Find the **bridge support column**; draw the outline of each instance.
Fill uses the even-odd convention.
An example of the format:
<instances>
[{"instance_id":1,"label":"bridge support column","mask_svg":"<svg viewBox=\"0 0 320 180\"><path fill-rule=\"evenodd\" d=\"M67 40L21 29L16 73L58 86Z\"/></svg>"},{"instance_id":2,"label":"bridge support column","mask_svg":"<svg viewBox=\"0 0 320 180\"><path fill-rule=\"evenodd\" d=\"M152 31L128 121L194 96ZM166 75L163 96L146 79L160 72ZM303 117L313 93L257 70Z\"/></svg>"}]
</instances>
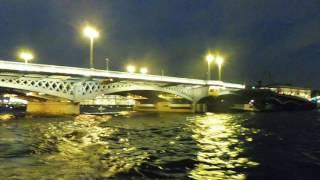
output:
<instances>
[{"instance_id":1,"label":"bridge support column","mask_svg":"<svg viewBox=\"0 0 320 180\"><path fill-rule=\"evenodd\" d=\"M192 112L195 113L202 113L207 112L207 104L204 104L200 103L202 104L192 103Z\"/></svg>"},{"instance_id":2,"label":"bridge support column","mask_svg":"<svg viewBox=\"0 0 320 180\"><path fill-rule=\"evenodd\" d=\"M196 107L197 103L193 102L192 103L192 112L195 113L196 113Z\"/></svg>"},{"instance_id":3,"label":"bridge support column","mask_svg":"<svg viewBox=\"0 0 320 180\"><path fill-rule=\"evenodd\" d=\"M65 102L57 102L47 101L45 102L29 102L27 105L27 113L30 114L41 115L48 116L52 116L71 115L76 115L80 114L80 105L79 103Z\"/></svg>"}]
</instances>

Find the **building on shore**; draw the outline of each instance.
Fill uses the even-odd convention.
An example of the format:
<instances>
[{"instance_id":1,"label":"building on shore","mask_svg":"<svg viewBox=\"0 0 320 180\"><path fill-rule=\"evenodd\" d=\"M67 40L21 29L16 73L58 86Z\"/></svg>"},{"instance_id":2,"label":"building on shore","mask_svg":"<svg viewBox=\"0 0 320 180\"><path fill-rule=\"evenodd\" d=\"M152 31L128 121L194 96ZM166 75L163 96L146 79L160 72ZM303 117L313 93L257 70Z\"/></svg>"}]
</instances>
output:
<instances>
[{"instance_id":1,"label":"building on shore","mask_svg":"<svg viewBox=\"0 0 320 180\"><path fill-rule=\"evenodd\" d=\"M292 86L288 85L267 85L265 86L261 86L260 89L264 89L269 90L276 93L280 94L293 96L300 97L306 99L311 100L312 89L303 87Z\"/></svg>"}]
</instances>

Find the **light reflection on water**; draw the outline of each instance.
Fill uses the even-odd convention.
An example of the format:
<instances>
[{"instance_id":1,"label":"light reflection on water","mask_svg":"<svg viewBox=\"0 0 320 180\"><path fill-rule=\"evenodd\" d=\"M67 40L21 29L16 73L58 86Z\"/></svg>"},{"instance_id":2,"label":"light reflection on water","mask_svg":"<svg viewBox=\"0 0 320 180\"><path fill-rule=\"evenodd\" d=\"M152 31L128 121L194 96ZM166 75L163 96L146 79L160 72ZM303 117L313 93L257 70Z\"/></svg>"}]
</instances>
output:
<instances>
[{"instance_id":1,"label":"light reflection on water","mask_svg":"<svg viewBox=\"0 0 320 180\"><path fill-rule=\"evenodd\" d=\"M258 163L245 156L244 152L246 149L245 143L252 141L251 133L256 132L251 129L246 128L239 125L239 121L244 121L243 116L232 114L212 114L214 115L201 116L189 118L189 121L192 121L191 126L194 133L192 136L200 148L197 157L198 163L194 169L190 173L192 178L197 179L246 179L245 173L241 173L241 170L258 165Z\"/></svg>"},{"instance_id":2,"label":"light reflection on water","mask_svg":"<svg viewBox=\"0 0 320 180\"><path fill-rule=\"evenodd\" d=\"M133 167L139 165L144 158L148 155L145 152L130 154L135 151L135 147L131 146L127 139L120 138L116 138L112 141L108 141L104 139L112 138L112 134L118 131L116 128L101 127L103 121L68 121L40 122L31 122L24 127L23 132L12 134L10 139L23 139L13 143L8 143L7 155L2 152L0 161L7 163L1 163L0 168L0 173L1 177L5 177L18 178L22 177L28 179L39 177L44 177L50 179L61 178L66 179L87 178L110 177L119 172L127 171ZM9 127L11 130L15 127ZM2 137L2 145L4 139Z\"/></svg>"},{"instance_id":3,"label":"light reflection on water","mask_svg":"<svg viewBox=\"0 0 320 180\"><path fill-rule=\"evenodd\" d=\"M200 116L189 114L158 114L139 116L111 118L103 117L96 120L89 119L83 120L66 118L50 119L23 119L11 122L0 123L0 177L6 177L14 179L32 179L36 178L53 179L95 179L99 178L122 179L153 179L157 178L164 179L246 179L247 169L260 165L246 152L259 130L242 126L243 122L247 121L251 114L217 114Z\"/></svg>"}]
</instances>

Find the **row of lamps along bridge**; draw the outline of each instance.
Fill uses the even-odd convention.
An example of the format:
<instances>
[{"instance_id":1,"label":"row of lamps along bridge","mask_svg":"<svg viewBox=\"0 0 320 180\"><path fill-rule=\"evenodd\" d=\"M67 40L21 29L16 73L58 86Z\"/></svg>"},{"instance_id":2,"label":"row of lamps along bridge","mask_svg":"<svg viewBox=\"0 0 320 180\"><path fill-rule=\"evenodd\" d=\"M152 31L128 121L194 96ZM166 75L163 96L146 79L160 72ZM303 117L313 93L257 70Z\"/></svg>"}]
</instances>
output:
<instances>
[{"instance_id":1,"label":"row of lamps along bridge","mask_svg":"<svg viewBox=\"0 0 320 180\"><path fill-rule=\"evenodd\" d=\"M222 56L218 55L214 55L210 53L206 55L206 60L208 64L207 79L211 81L211 65L213 61L215 62L218 67L218 80L220 80L221 82L222 66L224 62L224 58ZM93 59L93 54L94 56L93 50L94 40L99 37L99 33L94 27L90 26L86 26L83 30L83 34L90 39L90 68L94 70ZM23 51L19 53L19 58L20 58L25 61L26 64L33 59L34 59L34 54L30 51ZM131 73L135 73L136 71L136 67L132 65L128 65L126 69L127 69L127 72ZM148 74L148 70L146 67L142 67L141 69L140 67L140 73L144 74ZM109 60L107 57L106 62L107 66L107 70L109 70Z\"/></svg>"}]
</instances>

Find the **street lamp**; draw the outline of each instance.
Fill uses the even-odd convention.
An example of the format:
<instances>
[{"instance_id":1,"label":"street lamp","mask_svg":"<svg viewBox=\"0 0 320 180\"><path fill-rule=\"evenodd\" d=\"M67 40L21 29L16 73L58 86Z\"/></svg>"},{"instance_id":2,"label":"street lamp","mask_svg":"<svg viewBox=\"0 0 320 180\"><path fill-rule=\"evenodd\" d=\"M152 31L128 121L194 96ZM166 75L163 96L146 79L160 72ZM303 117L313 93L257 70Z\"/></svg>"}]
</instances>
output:
<instances>
[{"instance_id":1,"label":"street lamp","mask_svg":"<svg viewBox=\"0 0 320 180\"><path fill-rule=\"evenodd\" d=\"M224 62L224 58L220 56L217 56L215 59L215 61L218 66L218 80L221 81L221 77L222 69L221 70L222 66L223 62Z\"/></svg>"},{"instance_id":2,"label":"street lamp","mask_svg":"<svg viewBox=\"0 0 320 180\"><path fill-rule=\"evenodd\" d=\"M134 73L136 69L135 66L131 65L128 65L127 67L127 71L130 73Z\"/></svg>"},{"instance_id":3,"label":"street lamp","mask_svg":"<svg viewBox=\"0 0 320 180\"><path fill-rule=\"evenodd\" d=\"M140 67L140 73L143 74L147 74L148 73L148 69L146 67L142 67L141 69Z\"/></svg>"},{"instance_id":4,"label":"street lamp","mask_svg":"<svg viewBox=\"0 0 320 180\"><path fill-rule=\"evenodd\" d=\"M83 31L84 35L90 39L90 68L92 69L94 68L93 61L93 47L94 39L99 37L99 33L95 28L88 26L86 26Z\"/></svg>"},{"instance_id":5,"label":"street lamp","mask_svg":"<svg viewBox=\"0 0 320 180\"><path fill-rule=\"evenodd\" d=\"M209 54L206 56L206 60L208 63L208 69L207 76L207 80L210 80L211 78L211 62L212 62L214 58L213 55Z\"/></svg>"},{"instance_id":6,"label":"street lamp","mask_svg":"<svg viewBox=\"0 0 320 180\"><path fill-rule=\"evenodd\" d=\"M19 55L19 57L25 61L25 65L26 64L35 57L33 55L31 52L26 51L22 51Z\"/></svg>"},{"instance_id":7,"label":"street lamp","mask_svg":"<svg viewBox=\"0 0 320 180\"><path fill-rule=\"evenodd\" d=\"M104 59L106 60L106 70L109 71L109 58Z\"/></svg>"}]
</instances>

